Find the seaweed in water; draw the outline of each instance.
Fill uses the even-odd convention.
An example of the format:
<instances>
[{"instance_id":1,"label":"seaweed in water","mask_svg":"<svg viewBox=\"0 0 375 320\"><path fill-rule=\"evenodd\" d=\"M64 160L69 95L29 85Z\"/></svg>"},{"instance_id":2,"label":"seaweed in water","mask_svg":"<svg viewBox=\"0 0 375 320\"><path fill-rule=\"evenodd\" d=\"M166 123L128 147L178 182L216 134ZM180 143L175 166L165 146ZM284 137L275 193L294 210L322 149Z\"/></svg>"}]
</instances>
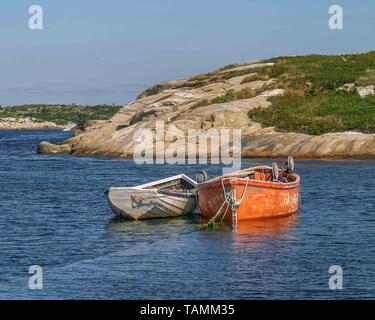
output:
<instances>
[{"instance_id":1,"label":"seaweed in water","mask_svg":"<svg viewBox=\"0 0 375 320\"><path fill-rule=\"evenodd\" d=\"M214 231L217 227L217 223L213 220L208 221L207 223L200 225L200 230L205 231Z\"/></svg>"}]
</instances>

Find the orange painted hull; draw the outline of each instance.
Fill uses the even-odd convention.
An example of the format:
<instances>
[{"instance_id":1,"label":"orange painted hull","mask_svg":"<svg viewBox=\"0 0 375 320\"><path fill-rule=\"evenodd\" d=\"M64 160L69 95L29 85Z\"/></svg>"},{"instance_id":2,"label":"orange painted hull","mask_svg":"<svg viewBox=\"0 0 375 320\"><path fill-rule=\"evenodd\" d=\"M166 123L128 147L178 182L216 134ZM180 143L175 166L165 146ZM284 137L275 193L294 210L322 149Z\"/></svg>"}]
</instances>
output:
<instances>
[{"instance_id":1,"label":"orange painted hull","mask_svg":"<svg viewBox=\"0 0 375 320\"><path fill-rule=\"evenodd\" d=\"M298 174L292 173L294 181L285 183L266 181L271 179L264 174L260 179L250 180L242 178L221 177L213 179L198 185L198 197L200 210L203 218L210 219L214 217L224 202L224 198L222 184L226 189L233 188L236 200L244 198L237 208L237 221L286 216L290 215L298 211L300 200L300 180ZM232 221L232 211L230 206L224 216L224 212L228 206L226 203L223 208L223 214L219 215L219 220L223 219L225 221ZM270 167L258 167L261 171Z\"/></svg>"}]
</instances>

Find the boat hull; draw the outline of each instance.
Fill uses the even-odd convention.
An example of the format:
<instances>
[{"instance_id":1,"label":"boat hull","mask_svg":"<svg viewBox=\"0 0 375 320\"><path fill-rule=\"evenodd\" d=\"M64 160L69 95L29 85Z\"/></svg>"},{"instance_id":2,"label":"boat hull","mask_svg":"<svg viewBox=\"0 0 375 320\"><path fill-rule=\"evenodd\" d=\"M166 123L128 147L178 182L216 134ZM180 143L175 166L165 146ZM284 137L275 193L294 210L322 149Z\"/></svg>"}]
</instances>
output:
<instances>
[{"instance_id":1,"label":"boat hull","mask_svg":"<svg viewBox=\"0 0 375 320\"><path fill-rule=\"evenodd\" d=\"M300 198L300 190L299 177L295 182L289 183L279 183L268 181L249 180L240 178L234 178L232 179L217 179L211 182L209 181L198 186L198 191L199 207L203 218L210 219L214 217L222 205L224 201L223 184L226 189L232 188L237 201L243 198L242 202L237 206L237 221L287 216L297 212L299 208ZM226 203L222 209L223 213L218 218L226 221L233 221L233 212ZM225 210L227 211L224 217Z\"/></svg>"},{"instance_id":2,"label":"boat hull","mask_svg":"<svg viewBox=\"0 0 375 320\"><path fill-rule=\"evenodd\" d=\"M157 190L153 190L130 188L110 188L106 193L109 205L112 211L116 216L127 219L136 220L177 217L193 213L196 209L196 197L192 194L185 194L169 192L158 192Z\"/></svg>"}]
</instances>

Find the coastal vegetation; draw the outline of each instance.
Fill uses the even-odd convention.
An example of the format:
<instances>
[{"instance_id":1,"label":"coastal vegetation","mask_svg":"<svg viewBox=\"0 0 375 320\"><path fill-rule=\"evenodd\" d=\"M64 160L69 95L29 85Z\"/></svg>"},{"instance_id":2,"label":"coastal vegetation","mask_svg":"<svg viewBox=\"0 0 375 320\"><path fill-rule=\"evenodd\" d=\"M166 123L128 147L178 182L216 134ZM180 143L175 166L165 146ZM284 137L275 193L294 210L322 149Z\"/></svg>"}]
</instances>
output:
<instances>
[{"instance_id":1,"label":"coastal vegetation","mask_svg":"<svg viewBox=\"0 0 375 320\"><path fill-rule=\"evenodd\" d=\"M274 85L285 90L285 95L268 98L272 105L268 108L256 108L249 111L248 116L255 121L260 122L265 126L274 126L277 131L306 133L312 135L319 135L330 132L355 131L366 133L375 133L375 99L374 95L361 96L358 91L359 88L375 84L375 52L368 53L332 56L314 55L291 57L280 57L265 61L275 63L274 66L257 69L257 75L244 78L242 83L258 80L278 79Z\"/></svg>"},{"instance_id":2,"label":"coastal vegetation","mask_svg":"<svg viewBox=\"0 0 375 320\"><path fill-rule=\"evenodd\" d=\"M267 108L253 108L247 113L250 118L266 127L273 127L280 132L295 132L313 135L319 135L331 132L356 131L364 133L375 133L375 101L374 97L375 83L375 52L359 54L331 55L315 55L281 57L260 61L264 66L255 69L249 66L238 64L231 64L210 72L198 75L189 80L193 86L200 86L225 81L235 77L242 77L241 85L249 84L256 81L268 81L268 84L256 89L250 87L239 90L229 89L222 95L210 99L204 98L199 100L193 107L200 107L254 97L265 91L275 89L283 89L285 94L272 96L268 98L272 105ZM360 91L368 86L373 93L363 95Z\"/></svg>"},{"instance_id":3,"label":"coastal vegetation","mask_svg":"<svg viewBox=\"0 0 375 320\"><path fill-rule=\"evenodd\" d=\"M4 107L0 107L0 118L32 118L38 121L42 122L46 121L55 123L59 125L63 125L69 122L77 123L82 121L91 120L105 120L110 118L122 107L114 105L103 105L87 106L71 104L72 105L55 105L33 104L28 105L10 106Z\"/></svg>"},{"instance_id":4,"label":"coastal vegetation","mask_svg":"<svg viewBox=\"0 0 375 320\"><path fill-rule=\"evenodd\" d=\"M274 126L278 131L287 132L295 132L306 133L312 135L319 135L330 132L355 131L366 133L375 133L375 97L373 96L362 98L356 93L339 91L339 92L332 91L324 93L305 93L301 95L293 93L288 93L284 96L274 97L270 98L272 105L268 108L257 108L249 111L249 115L254 121L261 122L263 126L269 127Z\"/></svg>"},{"instance_id":5,"label":"coastal vegetation","mask_svg":"<svg viewBox=\"0 0 375 320\"><path fill-rule=\"evenodd\" d=\"M127 105L126 110L113 121L105 121L99 125L96 121L87 121L83 129L75 129L75 135L59 144L40 142L38 150L42 153L70 152L79 155L99 155L119 157L131 157L139 144L134 139L134 132L140 128L147 130L156 138L155 121L160 121L166 125L165 134L160 135L165 146L180 146L179 137L188 137L191 130L199 130L206 135L228 129L241 129L241 145L234 146L235 140L225 142L234 147L216 149L241 151L241 157L286 157L292 154L298 158L342 158L375 159L374 134L358 134L358 132L369 133L375 132L375 51L364 54L332 56L312 55L301 57L283 57L221 68L194 76L181 79L164 81L142 91L134 102ZM196 145L196 149L200 148L201 139L188 139L183 140ZM214 156L209 149L207 153L207 158Z\"/></svg>"},{"instance_id":6,"label":"coastal vegetation","mask_svg":"<svg viewBox=\"0 0 375 320\"><path fill-rule=\"evenodd\" d=\"M231 90L226 91L224 95L216 97L212 99L203 99L197 102L195 106L196 107L208 106L208 105L220 103L224 103L237 100L251 98L256 96L258 92L258 90L250 89L243 89L239 91Z\"/></svg>"},{"instance_id":7,"label":"coastal vegetation","mask_svg":"<svg viewBox=\"0 0 375 320\"><path fill-rule=\"evenodd\" d=\"M243 90L236 91L232 89L226 91L223 95L210 99L203 99L197 102L194 107L196 108L199 107L206 106L214 104L225 103L229 102L243 99L247 99L255 97L261 93L267 90L272 89L275 87L272 83L271 85L266 85L262 87L257 89L247 88L241 89Z\"/></svg>"}]
</instances>

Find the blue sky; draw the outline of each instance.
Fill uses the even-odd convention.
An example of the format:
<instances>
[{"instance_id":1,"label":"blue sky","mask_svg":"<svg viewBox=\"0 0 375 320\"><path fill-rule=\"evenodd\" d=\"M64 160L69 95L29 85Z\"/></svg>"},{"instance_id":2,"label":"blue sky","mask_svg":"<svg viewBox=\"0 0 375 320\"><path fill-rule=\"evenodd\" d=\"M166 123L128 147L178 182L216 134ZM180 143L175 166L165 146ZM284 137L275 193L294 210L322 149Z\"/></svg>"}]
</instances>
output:
<instances>
[{"instance_id":1,"label":"blue sky","mask_svg":"<svg viewBox=\"0 0 375 320\"><path fill-rule=\"evenodd\" d=\"M48 0L4 0L0 5L0 105L30 103L74 103L90 104L109 103L124 104L132 100L143 89L156 82L183 77L232 63L283 55L296 55L312 53L323 53L327 54L361 52L375 50L375 0L352 1L338 0L192 0L188 1L176 0ZM33 4L41 5L44 11L44 30L34 32L28 28L28 7ZM329 30L328 25L328 7L334 4L340 4L344 10L344 30Z\"/></svg>"}]
</instances>

